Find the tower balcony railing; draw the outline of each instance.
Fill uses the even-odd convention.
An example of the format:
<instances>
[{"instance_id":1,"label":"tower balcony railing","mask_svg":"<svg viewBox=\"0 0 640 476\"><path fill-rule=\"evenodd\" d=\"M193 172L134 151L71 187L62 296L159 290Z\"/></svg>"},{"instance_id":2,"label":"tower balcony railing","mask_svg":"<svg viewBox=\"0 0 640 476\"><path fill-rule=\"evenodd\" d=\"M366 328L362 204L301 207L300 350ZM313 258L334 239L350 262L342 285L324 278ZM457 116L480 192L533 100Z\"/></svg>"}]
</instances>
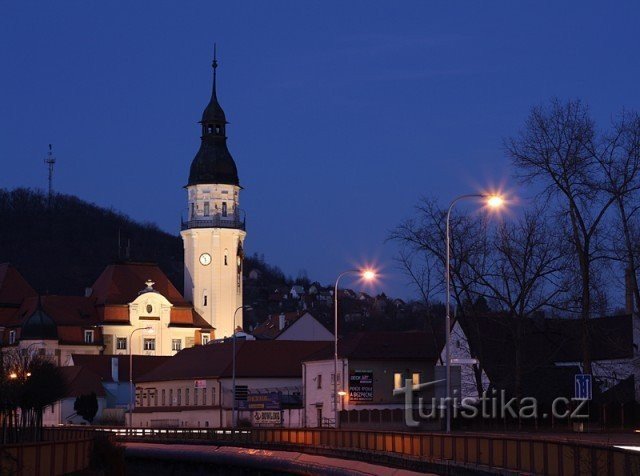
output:
<instances>
[{"instance_id":1,"label":"tower balcony railing","mask_svg":"<svg viewBox=\"0 0 640 476\"><path fill-rule=\"evenodd\" d=\"M228 228L246 230L246 219L243 212L239 211L225 215L220 213L207 216L198 215L191 217L187 220L181 217L181 229L183 230L195 228Z\"/></svg>"}]
</instances>

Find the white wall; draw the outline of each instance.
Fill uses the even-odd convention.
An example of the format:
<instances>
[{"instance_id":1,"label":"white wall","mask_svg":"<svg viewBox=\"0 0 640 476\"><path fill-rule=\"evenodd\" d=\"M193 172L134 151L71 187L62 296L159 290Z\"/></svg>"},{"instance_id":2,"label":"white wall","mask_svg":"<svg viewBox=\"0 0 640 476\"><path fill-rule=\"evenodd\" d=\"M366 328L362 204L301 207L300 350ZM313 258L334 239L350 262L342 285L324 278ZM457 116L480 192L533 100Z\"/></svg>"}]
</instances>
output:
<instances>
[{"instance_id":1,"label":"white wall","mask_svg":"<svg viewBox=\"0 0 640 476\"><path fill-rule=\"evenodd\" d=\"M291 340L314 341L333 341L335 336L329 331L309 313L305 313L299 318L289 327L284 330L275 340Z\"/></svg>"}]
</instances>

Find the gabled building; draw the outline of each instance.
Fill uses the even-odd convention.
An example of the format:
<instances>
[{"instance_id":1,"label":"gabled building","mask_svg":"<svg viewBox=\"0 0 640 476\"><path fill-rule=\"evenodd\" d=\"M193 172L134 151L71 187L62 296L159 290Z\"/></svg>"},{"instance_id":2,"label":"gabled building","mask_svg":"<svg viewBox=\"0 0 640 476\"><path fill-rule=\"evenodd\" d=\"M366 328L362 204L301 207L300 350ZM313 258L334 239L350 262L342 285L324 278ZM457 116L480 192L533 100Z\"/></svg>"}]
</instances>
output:
<instances>
[{"instance_id":1,"label":"gabled building","mask_svg":"<svg viewBox=\"0 0 640 476\"><path fill-rule=\"evenodd\" d=\"M333 334L309 312L290 312L270 315L265 321L254 329L252 335L257 339L278 340L333 341Z\"/></svg>"},{"instance_id":2,"label":"gabled building","mask_svg":"<svg viewBox=\"0 0 640 476\"><path fill-rule=\"evenodd\" d=\"M51 359L59 365L71 365L71 354L117 354L172 355L184 348L205 343L214 338L214 330L181 295L157 265L141 263L122 263L108 266L84 296L37 295L15 268L6 264L0 266L0 332L1 346L35 350Z\"/></svg>"}]
</instances>

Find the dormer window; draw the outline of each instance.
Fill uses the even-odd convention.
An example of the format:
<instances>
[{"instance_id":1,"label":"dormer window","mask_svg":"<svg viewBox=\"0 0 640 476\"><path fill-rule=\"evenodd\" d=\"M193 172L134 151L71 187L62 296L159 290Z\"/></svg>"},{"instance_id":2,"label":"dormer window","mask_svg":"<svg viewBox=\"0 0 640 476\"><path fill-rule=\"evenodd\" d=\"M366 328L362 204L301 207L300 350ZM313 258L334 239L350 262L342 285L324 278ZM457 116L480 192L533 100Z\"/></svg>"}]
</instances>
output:
<instances>
[{"instance_id":1,"label":"dormer window","mask_svg":"<svg viewBox=\"0 0 640 476\"><path fill-rule=\"evenodd\" d=\"M94 341L94 331L92 330L85 330L84 333L84 342L87 344L92 344Z\"/></svg>"},{"instance_id":2,"label":"dormer window","mask_svg":"<svg viewBox=\"0 0 640 476\"><path fill-rule=\"evenodd\" d=\"M9 343L10 345L15 344L16 340L16 332L15 330L11 330L10 332L9 330Z\"/></svg>"}]
</instances>

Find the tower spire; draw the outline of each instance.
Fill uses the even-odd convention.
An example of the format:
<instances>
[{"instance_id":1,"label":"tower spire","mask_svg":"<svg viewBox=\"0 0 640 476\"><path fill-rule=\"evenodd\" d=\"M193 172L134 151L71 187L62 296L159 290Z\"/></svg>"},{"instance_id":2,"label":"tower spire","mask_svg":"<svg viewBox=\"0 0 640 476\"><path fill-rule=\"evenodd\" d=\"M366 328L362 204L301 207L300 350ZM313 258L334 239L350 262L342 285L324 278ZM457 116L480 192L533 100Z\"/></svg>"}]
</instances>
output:
<instances>
[{"instance_id":1,"label":"tower spire","mask_svg":"<svg viewBox=\"0 0 640 476\"><path fill-rule=\"evenodd\" d=\"M212 66L213 70L213 85L212 94L213 98L217 99L216 82L216 76L217 70L216 72L218 65L216 48L216 44L214 41L214 50Z\"/></svg>"}]
</instances>

